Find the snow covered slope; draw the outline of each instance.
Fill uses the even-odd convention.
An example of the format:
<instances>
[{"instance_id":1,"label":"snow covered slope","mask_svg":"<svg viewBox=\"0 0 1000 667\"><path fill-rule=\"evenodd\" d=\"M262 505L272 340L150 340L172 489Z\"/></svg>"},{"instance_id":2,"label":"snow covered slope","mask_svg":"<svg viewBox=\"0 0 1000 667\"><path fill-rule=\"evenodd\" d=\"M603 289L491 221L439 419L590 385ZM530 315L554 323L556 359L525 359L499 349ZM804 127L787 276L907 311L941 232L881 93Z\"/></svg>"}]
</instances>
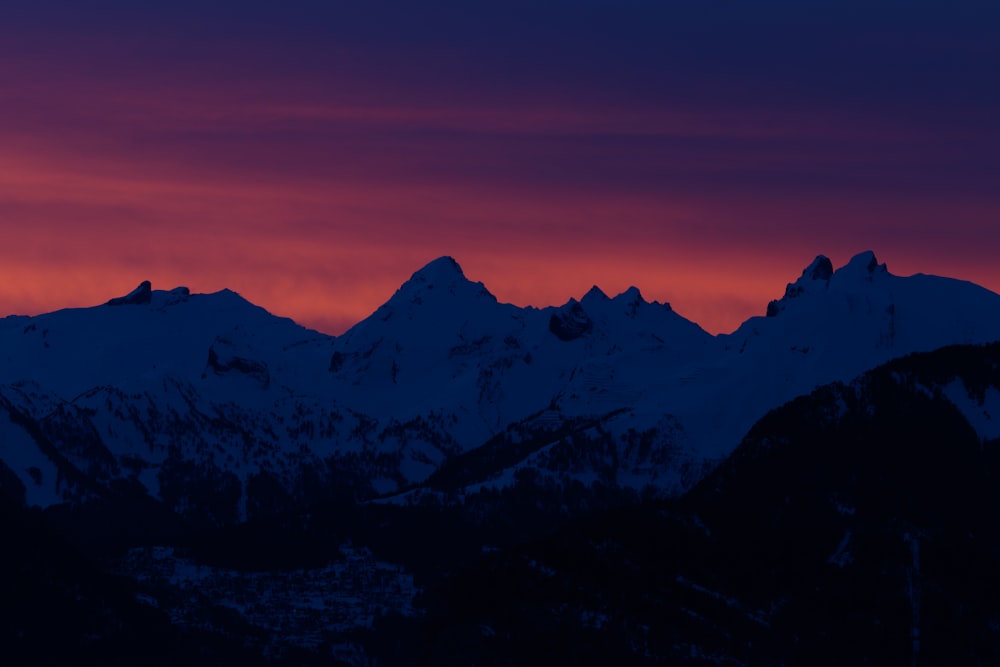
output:
<instances>
[{"instance_id":1,"label":"snow covered slope","mask_svg":"<svg viewBox=\"0 0 1000 667\"><path fill-rule=\"evenodd\" d=\"M764 411L829 382L851 378L890 359L915 352L929 351L951 344L982 343L1000 339L1000 296L971 283L947 278L922 275L904 277L892 276L870 251L855 255L848 264L834 272L829 258L818 256L797 281L788 285L782 298L768 305L768 317L751 318L732 334L720 337L723 348L718 364L725 369L725 383L733 392L720 395L720 404L731 406L739 402L741 415L717 430L715 446L720 454L729 452L733 438L739 438Z\"/></svg>"},{"instance_id":2,"label":"snow covered slope","mask_svg":"<svg viewBox=\"0 0 1000 667\"><path fill-rule=\"evenodd\" d=\"M1000 296L969 283L931 276L894 277L867 252L835 271L830 260L819 256L767 311L768 317L751 318L733 334L713 337L663 304L646 302L635 287L611 299L596 287L559 307L523 308L498 302L481 283L469 281L453 258L437 259L413 275L384 306L337 339L273 316L229 291L192 295L184 288L156 292L148 283L101 306L0 320L0 485L30 504L44 505L123 492L146 494L183 515L219 525L333 496L364 498L399 492L430 480L446 464L469 463L455 479L468 490L512 483L522 468L558 483L574 480L677 493L696 481L707 467L733 449L753 423L768 410L825 382L850 378L893 357L953 344L1000 340Z\"/></svg>"},{"instance_id":3,"label":"snow covered slope","mask_svg":"<svg viewBox=\"0 0 1000 667\"><path fill-rule=\"evenodd\" d=\"M711 335L662 304L645 302L635 287L611 300L595 287L579 302L572 300L560 308L526 309L499 303L481 284L468 281L452 258L440 258L418 272L379 310L335 341L331 368L336 394L368 414L387 413L402 421L432 411L448 413L456 420L450 429L462 448L477 445L506 426L551 405L564 394L578 389L587 395L586 409L606 411L633 400L642 387L620 388L613 376L622 359L646 360L653 357L670 366L703 356L712 343Z\"/></svg>"},{"instance_id":4,"label":"snow covered slope","mask_svg":"<svg viewBox=\"0 0 1000 667\"><path fill-rule=\"evenodd\" d=\"M0 321L0 384L31 379L69 400L96 386L148 381L153 378L172 377L196 380L209 368L224 376L224 366L236 357L260 351L276 381L296 384L307 383L317 376L308 371L319 363L319 357L309 358L330 339L296 324L290 320L273 316L229 290L207 295L190 295L185 287L167 291L150 291L145 301L126 296L94 308L68 309L33 317L8 317ZM209 350L216 349L217 362L209 366Z\"/></svg>"}]
</instances>

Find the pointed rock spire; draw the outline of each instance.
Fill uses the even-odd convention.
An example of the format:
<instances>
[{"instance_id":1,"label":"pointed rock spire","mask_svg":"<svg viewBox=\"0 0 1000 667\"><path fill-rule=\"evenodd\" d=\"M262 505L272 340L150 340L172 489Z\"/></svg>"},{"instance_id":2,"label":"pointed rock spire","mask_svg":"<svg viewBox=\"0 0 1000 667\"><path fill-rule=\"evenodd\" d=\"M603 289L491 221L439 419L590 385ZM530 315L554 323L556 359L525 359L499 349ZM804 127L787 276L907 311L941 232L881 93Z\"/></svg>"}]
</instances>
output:
<instances>
[{"instance_id":1,"label":"pointed rock spire","mask_svg":"<svg viewBox=\"0 0 1000 667\"><path fill-rule=\"evenodd\" d=\"M781 299L769 301L766 312L767 317L775 317L784 309L788 300L797 298L807 292L819 290L826 290L834 273L833 265L830 259L824 255L820 254L804 269L799 279L792 283L787 284L784 295Z\"/></svg>"},{"instance_id":2,"label":"pointed rock spire","mask_svg":"<svg viewBox=\"0 0 1000 667\"><path fill-rule=\"evenodd\" d=\"M112 306L150 304L152 296L151 281L144 281L130 293L124 296L110 299L106 304Z\"/></svg>"}]
</instances>

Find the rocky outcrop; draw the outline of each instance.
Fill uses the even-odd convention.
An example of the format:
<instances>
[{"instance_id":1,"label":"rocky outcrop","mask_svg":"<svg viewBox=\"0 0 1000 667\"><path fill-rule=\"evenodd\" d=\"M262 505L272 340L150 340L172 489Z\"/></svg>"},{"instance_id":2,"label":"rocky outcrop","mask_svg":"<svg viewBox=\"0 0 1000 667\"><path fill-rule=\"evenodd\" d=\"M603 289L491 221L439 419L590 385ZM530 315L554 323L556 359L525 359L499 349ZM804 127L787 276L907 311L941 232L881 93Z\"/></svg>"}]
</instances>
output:
<instances>
[{"instance_id":1,"label":"rocky outcrop","mask_svg":"<svg viewBox=\"0 0 1000 667\"><path fill-rule=\"evenodd\" d=\"M572 341L590 332L593 327L593 322L580 304L574 300L572 300L552 315L549 322L549 330L562 341Z\"/></svg>"},{"instance_id":2,"label":"rocky outcrop","mask_svg":"<svg viewBox=\"0 0 1000 667\"><path fill-rule=\"evenodd\" d=\"M140 283L140 285L127 295L110 299L106 304L111 306L132 305L139 305L150 304L152 297L152 293L151 282L147 280Z\"/></svg>"},{"instance_id":3,"label":"rocky outcrop","mask_svg":"<svg viewBox=\"0 0 1000 667\"><path fill-rule=\"evenodd\" d=\"M261 387L266 389L270 384L270 375L266 362L255 360L239 354L232 341L222 338L218 338L209 349L207 365L216 375L241 374L251 378L257 382Z\"/></svg>"}]
</instances>

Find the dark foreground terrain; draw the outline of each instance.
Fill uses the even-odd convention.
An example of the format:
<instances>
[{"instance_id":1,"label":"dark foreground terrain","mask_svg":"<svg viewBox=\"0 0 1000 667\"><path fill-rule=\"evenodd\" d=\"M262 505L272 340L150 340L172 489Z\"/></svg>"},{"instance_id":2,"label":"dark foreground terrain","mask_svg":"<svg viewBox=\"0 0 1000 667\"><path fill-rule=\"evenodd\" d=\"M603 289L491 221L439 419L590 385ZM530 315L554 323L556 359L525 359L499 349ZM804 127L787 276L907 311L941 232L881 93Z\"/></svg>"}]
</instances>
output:
<instances>
[{"instance_id":1,"label":"dark foreground terrain","mask_svg":"<svg viewBox=\"0 0 1000 667\"><path fill-rule=\"evenodd\" d=\"M446 480L408 505L332 499L315 507L229 528L206 530L139 508L130 513L104 507L29 509L19 503L16 482L0 472L3 545L0 575L0 663L14 665L91 664L210 664L236 659L248 665L799 664L998 664L1000 653L1000 440L983 437L952 399L960 390L988 425L990 400L1000 391L1000 345L952 347L891 362L848 384L827 385L766 415L716 470L680 499L664 500L600 484L555 487L525 473L509 489L448 497ZM579 430L567 429L560 437L577 447L595 446ZM477 452L465 463L485 466L489 452ZM338 617L337 607L367 620Z\"/></svg>"}]
</instances>

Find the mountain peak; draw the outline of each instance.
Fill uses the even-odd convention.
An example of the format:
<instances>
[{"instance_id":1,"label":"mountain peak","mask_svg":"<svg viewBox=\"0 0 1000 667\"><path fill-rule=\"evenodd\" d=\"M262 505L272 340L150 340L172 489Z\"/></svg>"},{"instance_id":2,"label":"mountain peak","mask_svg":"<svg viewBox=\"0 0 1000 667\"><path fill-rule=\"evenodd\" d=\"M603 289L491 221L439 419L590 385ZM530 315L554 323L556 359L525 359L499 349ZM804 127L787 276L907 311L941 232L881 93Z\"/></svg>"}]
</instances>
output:
<instances>
[{"instance_id":1,"label":"mountain peak","mask_svg":"<svg viewBox=\"0 0 1000 667\"><path fill-rule=\"evenodd\" d=\"M803 272L799 282L806 279L813 280L829 280L832 276L834 272L833 266L831 261L827 256L820 254L813 261Z\"/></svg>"},{"instance_id":2,"label":"mountain peak","mask_svg":"<svg viewBox=\"0 0 1000 667\"><path fill-rule=\"evenodd\" d=\"M430 262L411 276L410 282L433 285L440 285L444 286L467 281L463 271L455 259L450 256L442 256Z\"/></svg>"},{"instance_id":3,"label":"mountain peak","mask_svg":"<svg viewBox=\"0 0 1000 667\"><path fill-rule=\"evenodd\" d=\"M106 304L113 306L150 304L152 296L152 289L150 280L145 280L127 295L110 299Z\"/></svg>"},{"instance_id":4,"label":"mountain peak","mask_svg":"<svg viewBox=\"0 0 1000 667\"><path fill-rule=\"evenodd\" d=\"M464 274L458 263L451 256L442 256L432 261L414 273L374 315L380 321L387 321L399 313L406 313L405 318L412 319L419 308L434 319L441 317L441 309L456 309L460 311L471 303L483 298L492 303L496 303L496 299L481 282L470 281Z\"/></svg>"},{"instance_id":5,"label":"mountain peak","mask_svg":"<svg viewBox=\"0 0 1000 667\"><path fill-rule=\"evenodd\" d=\"M802 274L796 282L787 284L784 296L779 300L770 301L767 308L767 317L774 317L785 309L790 301L798 298L805 294L833 291L855 290L867 283L872 283L880 276L889 275L886 264L879 264L873 251L867 250L854 255L847 264L834 271L831 261L825 255L818 255Z\"/></svg>"},{"instance_id":6,"label":"mountain peak","mask_svg":"<svg viewBox=\"0 0 1000 667\"><path fill-rule=\"evenodd\" d=\"M867 250L852 257L848 264L841 268L837 273L843 273L849 275L855 275L863 277L869 277L877 272L887 272L887 268L885 264L879 264L877 259L873 251Z\"/></svg>"},{"instance_id":7,"label":"mountain peak","mask_svg":"<svg viewBox=\"0 0 1000 667\"><path fill-rule=\"evenodd\" d=\"M629 304L642 304L646 303L639 289L635 286L629 286L626 290L615 297L615 301L620 301Z\"/></svg>"},{"instance_id":8,"label":"mountain peak","mask_svg":"<svg viewBox=\"0 0 1000 667\"><path fill-rule=\"evenodd\" d=\"M799 279L786 285L785 293L782 299L771 301L767 307L767 317L774 317L783 310L788 300L797 298L806 293L819 290L826 290L834 273L833 265L830 259L824 255L820 254L804 269Z\"/></svg>"},{"instance_id":9,"label":"mountain peak","mask_svg":"<svg viewBox=\"0 0 1000 667\"><path fill-rule=\"evenodd\" d=\"M826 291L829 287L830 283L834 276L843 272L852 273L856 271L858 266L878 266L871 251L866 251L855 256L847 266L835 271L832 262L827 256L820 254L803 270L801 276L793 283L787 284L784 295L780 300L772 300L767 307L767 317L773 317L779 314L786 306L789 300L796 299L807 293ZM866 267L864 270L870 272Z\"/></svg>"},{"instance_id":10,"label":"mountain peak","mask_svg":"<svg viewBox=\"0 0 1000 667\"><path fill-rule=\"evenodd\" d=\"M601 303L606 302L610 299L605 292L596 285L593 285L580 301L585 305L591 303Z\"/></svg>"}]
</instances>

